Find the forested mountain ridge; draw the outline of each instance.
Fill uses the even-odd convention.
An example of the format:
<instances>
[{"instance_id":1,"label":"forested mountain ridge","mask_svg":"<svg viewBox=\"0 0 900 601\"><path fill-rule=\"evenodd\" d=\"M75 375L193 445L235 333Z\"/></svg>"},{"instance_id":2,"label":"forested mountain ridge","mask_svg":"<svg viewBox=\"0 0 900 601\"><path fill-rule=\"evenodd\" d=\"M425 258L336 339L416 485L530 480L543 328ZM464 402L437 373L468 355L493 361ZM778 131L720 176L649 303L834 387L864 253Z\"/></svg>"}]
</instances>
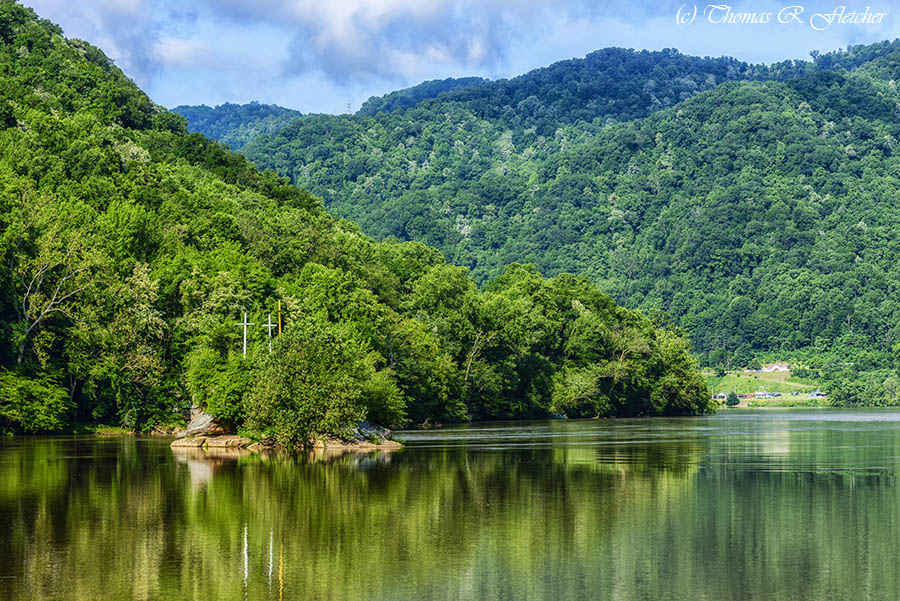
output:
<instances>
[{"instance_id":1,"label":"forested mountain ridge","mask_svg":"<svg viewBox=\"0 0 900 601\"><path fill-rule=\"evenodd\" d=\"M373 236L421 240L440 248L454 262L469 266L478 281L489 279L509 261L530 262L547 276L568 271L588 275L618 301L632 307L665 312L688 331L705 364L745 365L758 356L792 357L818 368L831 382L863 382L847 399L900 402L900 386L894 386L900 319L897 303L896 191L898 122L898 45L893 41L815 56L815 60L752 73L754 81L730 81L691 96L676 105L626 123L586 122L559 125L551 135L540 136L535 123L516 128L517 116L508 121L480 119L460 103L442 102L449 95L469 93L475 86L427 100L410 109L368 117L322 117L254 141L245 151L258 165L273 167L323 195L330 211L355 219Z\"/></svg>"},{"instance_id":2,"label":"forested mountain ridge","mask_svg":"<svg viewBox=\"0 0 900 601\"><path fill-rule=\"evenodd\" d=\"M187 118L189 130L193 133L199 133L228 145L232 150L239 150L256 136L275 132L285 127L295 120L303 116L301 112L274 105L269 105L253 102L243 105L226 103L213 108L205 105L195 106L182 105L171 110Z\"/></svg>"},{"instance_id":3,"label":"forested mountain ridge","mask_svg":"<svg viewBox=\"0 0 900 601\"><path fill-rule=\"evenodd\" d=\"M564 275L546 281L530 266L512 265L480 292L464 268L447 265L438 251L416 242L374 242L351 223L328 216L317 198L199 134L188 134L183 117L158 108L97 49L82 41L65 39L60 29L12 0L0 1L0 281L0 432L57 431L76 422L120 423L140 431L179 418L193 402L247 430L295 445L319 434L340 434L352 421L367 417L379 423L478 418L545 416L554 411L575 415L641 415L698 413L713 408L687 341L677 330L617 305L583 277ZM281 301L285 333L270 342L263 326ZM249 343L245 357L241 338L246 330Z\"/></svg>"},{"instance_id":4,"label":"forested mountain ridge","mask_svg":"<svg viewBox=\"0 0 900 601\"><path fill-rule=\"evenodd\" d=\"M813 71L853 68L898 49L898 42L886 42L817 56L815 62L787 61L770 66L745 64L732 59L697 59L673 51L639 52L611 49L590 54L588 58L568 61L509 80L477 83L424 100L407 109L367 115L317 115L297 121L277 133L259 136L242 151L259 166L273 169L321 195L332 213L353 219L372 235L424 240L441 246L445 253L472 267L479 278L489 274L478 271L478 261L445 237L433 237L420 216L407 210L404 195L436 194L451 204L466 202L465 194L508 196L506 179L528 180L535 172L536 165L595 135L610 123L643 117L729 80L785 80ZM467 230L469 215L464 212L455 214L458 229ZM475 187L464 194L458 189L462 186ZM385 205L395 207L388 215ZM484 205L499 206L489 200Z\"/></svg>"},{"instance_id":5,"label":"forested mountain ridge","mask_svg":"<svg viewBox=\"0 0 900 601\"><path fill-rule=\"evenodd\" d=\"M753 65L728 57L714 58L683 55L676 50L642 51L608 48L593 52L581 59L570 59L509 79L489 80L479 77L450 78L430 81L367 100L356 113L355 117L373 117L381 113L402 112L428 102L434 112L447 104L463 108L478 118L501 122L511 129L533 127L542 134L552 133L558 126L583 121L625 121L645 116L726 81L784 79L797 76L812 68L833 70L854 68L897 48L897 43L885 43L851 47L847 50L815 55L814 62L788 60L770 65ZM189 129L227 143L237 150L258 135L275 133L278 125L287 126L292 115L290 109L255 103L240 106L227 103L214 109L203 106L179 106L172 110L188 118ZM262 117L266 119L263 127L256 126Z\"/></svg>"},{"instance_id":6,"label":"forested mountain ridge","mask_svg":"<svg viewBox=\"0 0 900 601\"><path fill-rule=\"evenodd\" d=\"M577 123L589 133L609 122L637 119L726 81L770 77L770 72L798 73L808 68L804 62L786 62L772 68L751 65L732 59L700 59L669 50L654 52L612 48L592 53L585 58L564 61L509 80L479 81L452 90L459 80L430 82L368 101L356 115L316 115L296 121L283 130L253 139L242 152L255 161L290 177L298 185L313 187L338 215L353 201L331 197L354 192L359 176L371 178L388 173L397 178L396 167L408 167L430 177L424 183L405 177L384 189L367 190L367 195L382 201L408 189L427 187L453 180L476 178L508 159L511 153L541 157L559 150L559 129Z\"/></svg>"},{"instance_id":7,"label":"forested mountain ridge","mask_svg":"<svg viewBox=\"0 0 900 601\"><path fill-rule=\"evenodd\" d=\"M709 59L686 56L674 50L654 52L610 48L593 52L584 58L562 61L511 79L489 80L478 77L454 78L428 81L378 97L369 98L353 117L375 117L381 114L399 112L426 105L435 113L449 106L455 111L463 110L476 119L501 120L508 127L534 127L542 133L553 132L560 124L586 120L628 120L644 116L725 81L771 77L773 73L789 74L806 68L805 63L788 61L771 67L747 64L730 58ZM239 106L227 104L217 108L181 106L172 110L187 117L189 129L222 141L253 124L255 117ZM209 128L208 123L220 119L225 127ZM313 115L313 119L329 119L331 115Z\"/></svg>"},{"instance_id":8,"label":"forested mountain ridge","mask_svg":"<svg viewBox=\"0 0 900 601\"><path fill-rule=\"evenodd\" d=\"M351 217L376 236L394 235L402 239L441 240L429 238L417 215L385 215L384 205L396 205L403 214L405 192L430 190L445 198L454 196L459 184L472 181L503 196L506 179L530 177L533 162L553 155L602 129L607 122L641 117L726 81L804 72L809 65L795 60L770 67L754 66L731 59L700 59L669 50L656 52L609 49L595 52L583 59L564 61L510 80L483 81L425 98L406 108L392 109L394 95L417 97L416 87L367 102L371 108L354 115L314 115L295 122L277 133L257 137L241 151L258 165L273 169L321 195L332 213ZM476 263L465 256L464 260L482 279ZM458 227L467 228L464 214ZM441 88L426 84L431 93ZM444 252L455 250L444 243Z\"/></svg>"},{"instance_id":9,"label":"forested mountain ridge","mask_svg":"<svg viewBox=\"0 0 900 601\"><path fill-rule=\"evenodd\" d=\"M538 134L550 135L561 125L600 119L604 122L632 120L673 105L693 95L727 81L762 79L795 74L808 68L804 62L786 61L773 66L753 65L730 58L701 58L682 54L673 48L658 51L606 48L588 54L583 58L564 60L510 79L486 80L428 97L406 108L418 107L431 110L452 105L463 107L475 117L497 123L509 128L535 128ZM373 98L358 112L365 117L396 110L391 104L382 109ZM388 99L406 90L383 97Z\"/></svg>"},{"instance_id":10,"label":"forested mountain ridge","mask_svg":"<svg viewBox=\"0 0 900 601\"><path fill-rule=\"evenodd\" d=\"M356 113L360 115L373 116L382 112L389 112L411 108L424 100L435 98L443 94L473 85L482 84L488 81L480 77L468 77L466 78L449 78L442 80L435 80L427 81L412 87L400 90L378 97L370 97L360 108Z\"/></svg>"},{"instance_id":11,"label":"forested mountain ridge","mask_svg":"<svg viewBox=\"0 0 900 601\"><path fill-rule=\"evenodd\" d=\"M751 64L726 56L715 58L685 55L674 49L655 51L626 49L613 47L597 50L580 59L564 60L510 79L484 80L473 78L429 82L367 101L357 114L368 116L412 107L434 98L438 103L457 102L466 105L479 117L494 120L500 119L508 126L542 126L536 122L525 123L526 119L540 112L549 117L547 131L558 125L601 118L607 121L627 121L646 116L727 81L782 80L799 76L811 70L852 70L900 48L900 40L866 45L851 46L844 50L825 53L811 52L812 61L786 60L771 65ZM445 90L436 86L443 83Z\"/></svg>"}]
</instances>

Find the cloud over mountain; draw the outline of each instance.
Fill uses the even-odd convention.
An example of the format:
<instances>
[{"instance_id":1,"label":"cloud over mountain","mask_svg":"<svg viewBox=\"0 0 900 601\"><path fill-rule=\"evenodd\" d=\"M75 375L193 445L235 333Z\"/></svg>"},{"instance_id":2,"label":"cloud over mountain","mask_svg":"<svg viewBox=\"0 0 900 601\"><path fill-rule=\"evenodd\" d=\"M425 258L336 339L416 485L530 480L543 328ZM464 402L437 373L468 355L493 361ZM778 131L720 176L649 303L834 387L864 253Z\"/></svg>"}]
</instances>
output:
<instances>
[{"instance_id":1,"label":"cloud over mountain","mask_svg":"<svg viewBox=\"0 0 900 601\"><path fill-rule=\"evenodd\" d=\"M687 53L716 55L733 54L744 60L755 61L802 57L812 48L825 49L887 37L871 29L833 29L823 33L797 29L709 26L679 27L673 19L682 1L616 0L295 0L196 0L188 4L173 0L82 0L74 11L69 0L25 0L42 15L62 25L68 36L88 39L105 50L115 62L163 104L258 100L286 104L305 110L334 110L350 99L355 101L428 79L470 75L506 76L609 46L657 49L674 46ZM777 7L771 0L753 2L755 10Z\"/></svg>"},{"instance_id":2,"label":"cloud over mountain","mask_svg":"<svg viewBox=\"0 0 900 601\"><path fill-rule=\"evenodd\" d=\"M575 18L602 13L615 14L625 7L624 3L604 3L601 10L590 0L485 0L478 2L467 0L343 0L335 3L318 0L262 0L252 3L236 0L202 0L191 4L189 10L175 0L96 0L81 3L77 12L62 20L68 34L91 39L102 46L118 63L139 78L151 75L158 69L173 62L183 65L193 57L197 62L208 63L211 44L196 38L206 36L200 23L227 22L231 28L276 30L286 41L286 52L280 59L283 74L300 75L315 71L334 82L343 83L361 78L394 80L420 76L435 64L477 69L491 68L504 60L515 40L533 34L535 25L551 19ZM28 3L41 13L56 18L70 11L70 3L62 0L34 0Z\"/></svg>"}]
</instances>

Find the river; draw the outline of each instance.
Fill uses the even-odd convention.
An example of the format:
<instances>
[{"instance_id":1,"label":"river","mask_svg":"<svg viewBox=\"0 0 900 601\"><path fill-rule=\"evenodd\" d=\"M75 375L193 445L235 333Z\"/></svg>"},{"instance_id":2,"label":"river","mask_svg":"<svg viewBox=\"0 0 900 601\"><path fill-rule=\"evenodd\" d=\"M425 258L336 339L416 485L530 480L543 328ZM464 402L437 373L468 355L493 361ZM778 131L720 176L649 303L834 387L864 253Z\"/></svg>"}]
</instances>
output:
<instances>
[{"instance_id":1,"label":"river","mask_svg":"<svg viewBox=\"0 0 900 601\"><path fill-rule=\"evenodd\" d=\"M332 457L272 457L173 452L165 439L124 437L22 437L0 440L0 599L7 600L458 600L858 600L900 600L900 410L729 410L709 417L476 424L397 434L408 443L400 452Z\"/></svg>"}]
</instances>

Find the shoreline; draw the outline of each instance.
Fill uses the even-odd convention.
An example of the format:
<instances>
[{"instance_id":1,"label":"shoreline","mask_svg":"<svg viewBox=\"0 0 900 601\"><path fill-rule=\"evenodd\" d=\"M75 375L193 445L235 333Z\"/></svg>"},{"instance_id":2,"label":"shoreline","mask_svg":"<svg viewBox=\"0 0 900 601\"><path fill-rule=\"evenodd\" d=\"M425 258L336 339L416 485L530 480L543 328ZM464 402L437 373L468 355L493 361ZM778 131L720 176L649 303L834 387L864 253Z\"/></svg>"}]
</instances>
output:
<instances>
[{"instance_id":1,"label":"shoreline","mask_svg":"<svg viewBox=\"0 0 900 601\"><path fill-rule=\"evenodd\" d=\"M389 433L376 442L360 439L343 440L338 438L323 438L317 439L310 445L289 449L271 439L255 441L249 438L230 434L211 436L200 435L175 439L169 446L173 449L222 450L244 450L254 453L270 453L324 451L357 452L367 452L379 450L395 450L403 448L403 444L390 438Z\"/></svg>"}]
</instances>

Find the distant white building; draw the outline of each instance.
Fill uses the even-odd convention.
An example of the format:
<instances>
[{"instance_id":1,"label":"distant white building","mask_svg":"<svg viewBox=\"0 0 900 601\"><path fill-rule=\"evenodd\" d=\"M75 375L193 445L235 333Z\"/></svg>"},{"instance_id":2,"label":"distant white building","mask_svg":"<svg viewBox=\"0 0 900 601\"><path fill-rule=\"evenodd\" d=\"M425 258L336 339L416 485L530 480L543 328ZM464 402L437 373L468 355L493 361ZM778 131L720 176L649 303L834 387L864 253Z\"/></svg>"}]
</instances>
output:
<instances>
[{"instance_id":1,"label":"distant white building","mask_svg":"<svg viewBox=\"0 0 900 601\"><path fill-rule=\"evenodd\" d=\"M827 397L826 393L822 392L822 391L818 389L815 391L811 392L808 394L808 398L827 398Z\"/></svg>"},{"instance_id":2,"label":"distant white building","mask_svg":"<svg viewBox=\"0 0 900 601\"><path fill-rule=\"evenodd\" d=\"M761 368L760 372L764 373L789 372L791 369L789 364L785 363L773 363L775 364L766 365Z\"/></svg>"}]
</instances>

